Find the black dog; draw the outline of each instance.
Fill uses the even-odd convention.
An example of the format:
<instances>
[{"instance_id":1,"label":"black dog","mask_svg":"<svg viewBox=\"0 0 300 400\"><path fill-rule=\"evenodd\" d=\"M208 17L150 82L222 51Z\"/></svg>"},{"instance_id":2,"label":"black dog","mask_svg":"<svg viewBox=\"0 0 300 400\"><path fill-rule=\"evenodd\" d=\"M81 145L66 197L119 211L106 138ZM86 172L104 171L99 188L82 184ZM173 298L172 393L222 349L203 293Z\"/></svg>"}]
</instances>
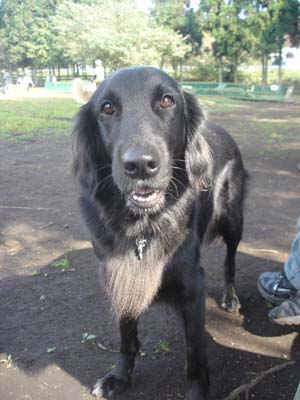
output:
<instances>
[{"instance_id":1,"label":"black dog","mask_svg":"<svg viewBox=\"0 0 300 400\"><path fill-rule=\"evenodd\" d=\"M209 384L204 335L204 275L199 263L201 243L206 232L211 239L220 234L227 246L227 256L225 262L225 291L222 303L223 308L233 312L239 308L239 302L234 290L235 254L242 234L243 220L242 208L244 193L245 172L239 150L230 135L221 128L206 121L205 113L194 96L183 91L173 79L158 69L145 67L121 69L105 79L89 101L80 110L74 132L74 171L82 190L80 205L84 218L92 236L93 246L101 264L102 282L111 300L120 322L121 340L120 359L115 369L96 383L93 393L98 397L107 398L122 392L130 385L135 358L139 349L137 322L138 318L154 300L163 300L175 306L184 323L187 354L187 376L189 383L187 400L206 399Z\"/></svg>"}]
</instances>

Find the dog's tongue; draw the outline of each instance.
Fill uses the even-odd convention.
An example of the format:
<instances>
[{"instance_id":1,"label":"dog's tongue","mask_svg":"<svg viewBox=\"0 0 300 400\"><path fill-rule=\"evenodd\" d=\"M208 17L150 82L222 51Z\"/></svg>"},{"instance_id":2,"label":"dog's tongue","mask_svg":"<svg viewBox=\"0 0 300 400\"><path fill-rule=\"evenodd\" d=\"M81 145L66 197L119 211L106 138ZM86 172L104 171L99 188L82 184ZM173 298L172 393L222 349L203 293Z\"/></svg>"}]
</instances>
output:
<instances>
[{"instance_id":1,"label":"dog's tongue","mask_svg":"<svg viewBox=\"0 0 300 400\"><path fill-rule=\"evenodd\" d=\"M134 190L134 194L145 196L154 192L154 190L152 189L145 188L142 188Z\"/></svg>"}]
</instances>

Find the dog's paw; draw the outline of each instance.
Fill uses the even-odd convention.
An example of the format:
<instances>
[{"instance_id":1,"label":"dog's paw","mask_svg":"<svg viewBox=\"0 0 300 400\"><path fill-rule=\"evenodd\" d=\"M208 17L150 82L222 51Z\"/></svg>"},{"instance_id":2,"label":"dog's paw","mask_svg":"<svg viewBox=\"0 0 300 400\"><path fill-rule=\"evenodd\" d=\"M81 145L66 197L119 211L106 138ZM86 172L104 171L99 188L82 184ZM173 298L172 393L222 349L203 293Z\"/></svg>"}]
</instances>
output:
<instances>
[{"instance_id":1,"label":"dog's paw","mask_svg":"<svg viewBox=\"0 0 300 400\"><path fill-rule=\"evenodd\" d=\"M126 390L131 384L131 379L123 379L115 376L113 373L109 373L109 374L102 378L97 381L93 389L92 393L97 399L101 400L114 398L114 396L120 394Z\"/></svg>"},{"instance_id":2,"label":"dog's paw","mask_svg":"<svg viewBox=\"0 0 300 400\"><path fill-rule=\"evenodd\" d=\"M235 293L231 294L225 293L222 298L221 307L223 309L228 312L234 313L235 312L239 312L241 305L237 296Z\"/></svg>"}]
</instances>

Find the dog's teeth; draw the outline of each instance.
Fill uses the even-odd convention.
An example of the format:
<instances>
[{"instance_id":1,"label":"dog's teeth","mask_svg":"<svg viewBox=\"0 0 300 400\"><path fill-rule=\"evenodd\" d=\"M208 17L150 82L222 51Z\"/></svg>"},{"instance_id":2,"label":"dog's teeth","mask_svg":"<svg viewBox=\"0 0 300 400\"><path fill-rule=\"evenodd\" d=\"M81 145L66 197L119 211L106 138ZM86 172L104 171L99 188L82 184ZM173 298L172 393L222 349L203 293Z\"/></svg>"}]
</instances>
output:
<instances>
[{"instance_id":1,"label":"dog's teeth","mask_svg":"<svg viewBox=\"0 0 300 400\"><path fill-rule=\"evenodd\" d=\"M156 190L148 194L141 195L134 193L132 196L132 198L135 202L140 203L144 203L151 202L155 201L158 198L159 192Z\"/></svg>"}]
</instances>

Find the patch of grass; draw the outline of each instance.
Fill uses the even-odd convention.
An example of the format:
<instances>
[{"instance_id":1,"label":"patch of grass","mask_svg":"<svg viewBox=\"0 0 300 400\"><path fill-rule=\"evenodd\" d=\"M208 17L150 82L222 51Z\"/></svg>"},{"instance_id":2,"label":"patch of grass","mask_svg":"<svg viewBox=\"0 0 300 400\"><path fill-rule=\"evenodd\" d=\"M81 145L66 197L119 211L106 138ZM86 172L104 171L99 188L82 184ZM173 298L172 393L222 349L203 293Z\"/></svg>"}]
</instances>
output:
<instances>
[{"instance_id":1,"label":"patch of grass","mask_svg":"<svg viewBox=\"0 0 300 400\"><path fill-rule=\"evenodd\" d=\"M53 262L52 265L57 268L64 269L69 269L71 265L70 266L70 262L67 257L65 257L61 259Z\"/></svg>"},{"instance_id":2,"label":"patch of grass","mask_svg":"<svg viewBox=\"0 0 300 400\"><path fill-rule=\"evenodd\" d=\"M1 121L0 128L0 138L5 139L27 140L33 138L37 133L41 135L50 129L54 132L65 131L71 132L72 118L78 109L78 105L71 99L40 98L42 99L28 99L8 100L0 102L0 117Z\"/></svg>"},{"instance_id":3,"label":"patch of grass","mask_svg":"<svg viewBox=\"0 0 300 400\"><path fill-rule=\"evenodd\" d=\"M166 340L160 340L156 346L155 347L155 353L162 353L164 354L169 353L171 352L168 341Z\"/></svg>"},{"instance_id":4,"label":"patch of grass","mask_svg":"<svg viewBox=\"0 0 300 400\"><path fill-rule=\"evenodd\" d=\"M244 102L224 96L210 96L207 95L203 96L198 96L199 100L205 105L206 105L212 113L216 112L229 111L237 109L246 108L247 104Z\"/></svg>"}]
</instances>

